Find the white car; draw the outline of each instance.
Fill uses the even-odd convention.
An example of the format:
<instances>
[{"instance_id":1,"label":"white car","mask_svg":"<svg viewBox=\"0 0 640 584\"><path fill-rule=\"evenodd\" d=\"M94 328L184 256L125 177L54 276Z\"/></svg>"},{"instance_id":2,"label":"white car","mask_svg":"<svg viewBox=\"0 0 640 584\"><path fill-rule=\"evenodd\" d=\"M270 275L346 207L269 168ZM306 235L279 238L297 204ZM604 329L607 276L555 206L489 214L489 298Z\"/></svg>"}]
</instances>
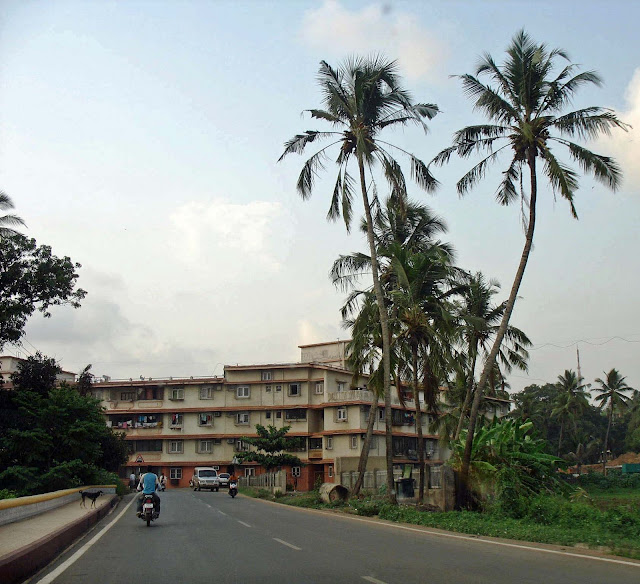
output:
<instances>
[{"instance_id":1,"label":"white car","mask_svg":"<svg viewBox=\"0 0 640 584\"><path fill-rule=\"evenodd\" d=\"M220 484L216 470L211 467L196 467L194 470L194 475L191 482L194 491L205 489L209 489L216 492L219 490Z\"/></svg>"},{"instance_id":2,"label":"white car","mask_svg":"<svg viewBox=\"0 0 640 584\"><path fill-rule=\"evenodd\" d=\"M228 473L219 473L218 475L220 487L225 487L226 489L229 485L229 482L230 474Z\"/></svg>"}]
</instances>

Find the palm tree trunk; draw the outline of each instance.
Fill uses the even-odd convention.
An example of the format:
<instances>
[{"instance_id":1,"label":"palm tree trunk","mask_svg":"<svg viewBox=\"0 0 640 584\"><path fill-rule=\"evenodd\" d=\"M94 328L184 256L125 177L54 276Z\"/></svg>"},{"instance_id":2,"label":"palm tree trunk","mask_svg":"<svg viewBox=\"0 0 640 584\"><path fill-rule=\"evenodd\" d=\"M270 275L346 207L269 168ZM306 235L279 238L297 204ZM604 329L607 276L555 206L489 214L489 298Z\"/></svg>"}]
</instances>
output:
<instances>
[{"instance_id":1,"label":"palm tree trunk","mask_svg":"<svg viewBox=\"0 0 640 584\"><path fill-rule=\"evenodd\" d=\"M392 417L390 382L390 348L391 340L382 286L379 277L379 268L373 228L373 221L366 186L364 163L362 153L358 151L358 163L361 187L367 227L367 237L370 249L373 281L373 286L379 311L382 339L383 385L385 408L386 459L387 469L387 497L390 503L397 504L394 487L393 464Z\"/></svg>"},{"instance_id":2,"label":"palm tree trunk","mask_svg":"<svg viewBox=\"0 0 640 584\"><path fill-rule=\"evenodd\" d=\"M473 386L475 378L475 371L477 356L477 341L475 342L476 346L473 350L473 356L472 363L469 374L469 378L464 402L461 410L455 435L454 437L454 441L458 440L463 426L465 417L471 401L471 397L473 393Z\"/></svg>"},{"instance_id":3,"label":"palm tree trunk","mask_svg":"<svg viewBox=\"0 0 640 584\"><path fill-rule=\"evenodd\" d=\"M367 426L367 430L358 466L358 477L352 491L351 496L356 497L359 493L362 487L368 459L373 431L374 426L378 409L377 405L378 399L376 392L373 392L372 404L370 408Z\"/></svg>"},{"instance_id":4,"label":"palm tree trunk","mask_svg":"<svg viewBox=\"0 0 640 584\"><path fill-rule=\"evenodd\" d=\"M558 457L560 457L561 445L562 444L563 432L564 421L561 422L559 438L558 451Z\"/></svg>"},{"instance_id":5,"label":"palm tree trunk","mask_svg":"<svg viewBox=\"0 0 640 584\"><path fill-rule=\"evenodd\" d=\"M421 410L418 387L418 363L417 346L412 343L412 366L415 407L415 417L417 429L418 454L419 470L419 487L417 503L422 504L424 497L425 475L424 440L422 429L421 414Z\"/></svg>"},{"instance_id":6,"label":"palm tree trunk","mask_svg":"<svg viewBox=\"0 0 640 584\"><path fill-rule=\"evenodd\" d=\"M613 400L611 400L608 415L608 421L607 430L605 436L604 446L603 451L603 476L606 476L606 468L607 454L608 442L610 431L611 424L612 420L613 406Z\"/></svg>"},{"instance_id":7,"label":"palm tree trunk","mask_svg":"<svg viewBox=\"0 0 640 584\"><path fill-rule=\"evenodd\" d=\"M460 475L460 484L463 489L468 489L468 482L473 440L476 426L481 399L503 339L507 331L509 322L523 277L532 245L535 227L536 212L537 182L535 160L535 152L528 151L528 163L530 170L530 180L531 188L529 210L529 223L527 229L525 243L518 268L498 331L491 350L485 362L474 397L469 422Z\"/></svg>"}]
</instances>

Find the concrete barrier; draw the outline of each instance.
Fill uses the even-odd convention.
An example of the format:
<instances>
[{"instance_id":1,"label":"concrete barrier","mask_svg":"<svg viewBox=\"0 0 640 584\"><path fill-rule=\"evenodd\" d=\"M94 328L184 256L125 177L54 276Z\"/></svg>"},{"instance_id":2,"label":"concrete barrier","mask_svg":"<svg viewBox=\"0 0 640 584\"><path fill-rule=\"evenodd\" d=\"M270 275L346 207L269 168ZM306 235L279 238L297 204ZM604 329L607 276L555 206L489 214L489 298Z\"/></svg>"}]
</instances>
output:
<instances>
[{"instance_id":1,"label":"concrete barrier","mask_svg":"<svg viewBox=\"0 0 640 584\"><path fill-rule=\"evenodd\" d=\"M94 485L51 492L37 495L8 499L0 500L0 526L25 519L51 510L75 501L79 499L78 493L82 490L93 491L101 490L106 494L116 494L116 485Z\"/></svg>"}]
</instances>

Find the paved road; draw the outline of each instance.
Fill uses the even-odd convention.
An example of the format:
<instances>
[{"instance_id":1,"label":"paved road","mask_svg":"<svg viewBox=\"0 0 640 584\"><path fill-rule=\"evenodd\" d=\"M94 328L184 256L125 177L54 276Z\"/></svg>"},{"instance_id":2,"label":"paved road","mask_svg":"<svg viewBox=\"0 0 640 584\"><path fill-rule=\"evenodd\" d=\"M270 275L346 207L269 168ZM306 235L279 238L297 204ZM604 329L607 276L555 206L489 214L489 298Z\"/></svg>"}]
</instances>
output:
<instances>
[{"instance_id":1,"label":"paved road","mask_svg":"<svg viewBox=\"0 0 640 584\"><path fill-rule=\"evenodd\" d=\"M135 517L133 505L127 508L127 497L106 524L102 522L97 529L44 572L33 579L31 584L92 584L147 584L212 584L316 584L362 583L385 584L494 584L498 583L537 584L637 584L640 580L640 563L632 565L624 559L609 561L531 549L526 544L504 545L459 536L449 537L410 527L392 526L379 522L301 510L242 497L231 499L226 493L194 492L187 490L171 490L162 494L162 516L149 527Z\"/></svg>"}]
</instances>

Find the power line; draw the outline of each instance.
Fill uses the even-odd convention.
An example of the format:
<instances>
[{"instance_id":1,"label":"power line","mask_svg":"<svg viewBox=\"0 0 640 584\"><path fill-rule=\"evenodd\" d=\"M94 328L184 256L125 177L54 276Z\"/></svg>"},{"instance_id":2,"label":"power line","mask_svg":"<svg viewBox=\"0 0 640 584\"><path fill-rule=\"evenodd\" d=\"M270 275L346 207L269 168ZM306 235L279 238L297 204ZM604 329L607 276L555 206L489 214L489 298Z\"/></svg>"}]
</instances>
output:
<instances>
[{"instance_id":1,"label":"power line","mask_svg":"<svg viewBox=\"0 0 640 584\"><path fill-rule=\"evenodd\" d=\"M593 342L587 339L580 339L572 341L565 345L560 345L552 342L548 342L528 349L530 351L538 350L548 346L563 349L569 348L575 346L579 343L583 343L594 346L602 346L614 340L619 340L628 343L640 343L640 340L635 340L627 339L623 337L619 336L613 336L608 338L604 341L599 343ZM604 337L598 337L601 338L606 338Z\"/></svg>"}]
</instances>

